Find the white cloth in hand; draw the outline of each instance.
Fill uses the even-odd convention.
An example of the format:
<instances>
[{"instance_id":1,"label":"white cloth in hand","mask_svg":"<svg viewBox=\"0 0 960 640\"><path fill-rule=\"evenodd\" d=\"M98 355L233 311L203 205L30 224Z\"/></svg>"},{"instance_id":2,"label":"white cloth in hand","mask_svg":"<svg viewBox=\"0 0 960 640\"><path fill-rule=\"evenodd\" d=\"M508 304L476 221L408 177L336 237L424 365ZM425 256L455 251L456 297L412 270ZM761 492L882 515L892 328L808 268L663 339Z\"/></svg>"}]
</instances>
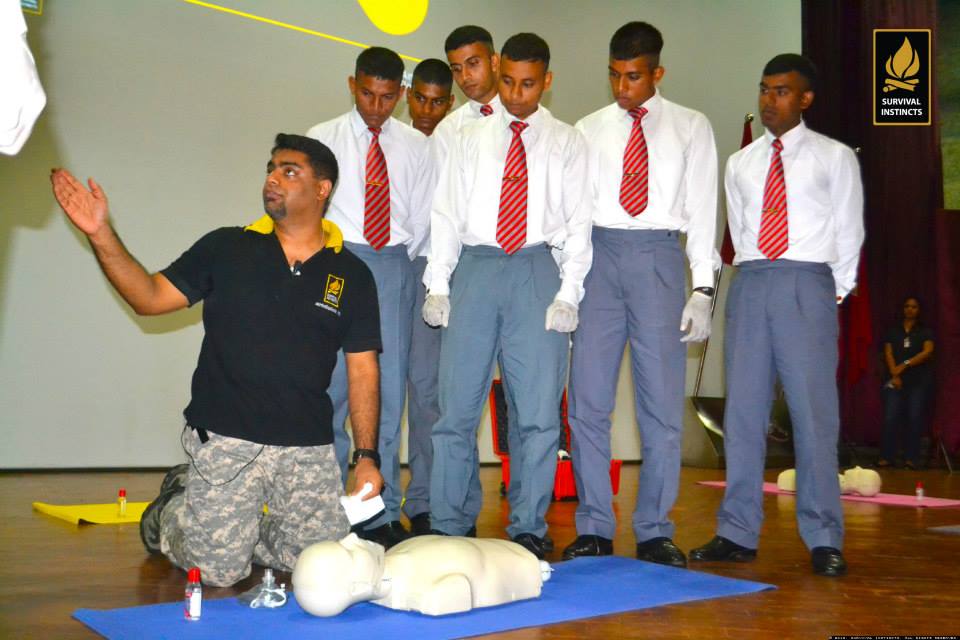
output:
<instances>
[{"instance_id":1,"label":"white cloth in hand","mask_svg":"<svg viewBox=\"0 0 960 640\"><path fill-rule=\"evenodd\" d=\"M709 337L711 330L711 297L695 291L691 295L682 312L680 331L687 333L681 338L681 342L700 342L705 340Z\"/></svg>"},{"instance_id":2,"label":"white cloth in hand","mask_svg":"<svg viewBox=\"0 0 960 640\"><path fill-rule=\"evenodd\" d=\"M565 333L573 332L578 327L578 309L573 305L564 301L556 300L546 310L545 329Z\"/></svg>"},{"instance_id":3,"label":"white cloth in hand","mask_svg":"<svg viewBox=\"0 0 960 640\"><path fill-rule=\"evenodd\" d=\"M450 307L449 296L445 295L430 294L426 296L422 310L422 319L429 325L433 327L447 327L450 313Z\"/></svg>"}]
</instances>

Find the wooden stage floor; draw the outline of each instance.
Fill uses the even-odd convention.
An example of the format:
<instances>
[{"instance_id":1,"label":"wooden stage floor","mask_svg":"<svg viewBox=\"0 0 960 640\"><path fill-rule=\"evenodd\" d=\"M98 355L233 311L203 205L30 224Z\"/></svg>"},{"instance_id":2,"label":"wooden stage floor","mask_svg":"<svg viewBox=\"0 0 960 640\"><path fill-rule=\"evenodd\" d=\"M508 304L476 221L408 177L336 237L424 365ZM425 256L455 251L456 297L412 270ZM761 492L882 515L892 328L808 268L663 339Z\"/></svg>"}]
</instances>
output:
<instances>
[{"instance_id":1,"label":"wooden stage floor","mask_svg":"<svg viewBox=\"0 0 960 640\"><path fill-rule=\"evenodd\" d=\"M796 534L793 497L765 496L766 519L757 561L749 564L698 564L692 568L715 574L776 584L778 590L752 595L683 604L499 634L502 639L666 638L825 639L833 635L886 635L960 634L960 537L929 532L931 526L960 525L960 509L929 509L890 507L845 501L849 575L836 580L812 575L808 555ZM0 473L0 512L5 517L0 533L0 638L87 638L98 637L69 616L77 608L112 608L180 600L186 576L162 558L144 553L136 525L74 525L31 511L32 500L59 504L111 502L120 486L126 487L130 501L150 501L158 490L162 472ZM694 484L699 480L723 479L723 471L684 468L682 472L680 497L672 516L677 524L676 543L686 551L711 538L721 491ZM960 498L960 477L940 471L883 471L885 493L913 493L916 481L921 479L930 497ZM480 470L486 498L478 526L480 536L503 537L508 505L499 495L499 466ZM639 465L625 465L616 506L620 522L614 553L632 557L635 546L629 522L636 490ZM557 562L563 547L575 537L573 501L552 504L548 517L557 549L548 559ZM235 589L205 589L208 599L237 594L259 580L259 569ZM775 481L777 470L769 470L767 480Z\"/></svg>"}]
</instances>

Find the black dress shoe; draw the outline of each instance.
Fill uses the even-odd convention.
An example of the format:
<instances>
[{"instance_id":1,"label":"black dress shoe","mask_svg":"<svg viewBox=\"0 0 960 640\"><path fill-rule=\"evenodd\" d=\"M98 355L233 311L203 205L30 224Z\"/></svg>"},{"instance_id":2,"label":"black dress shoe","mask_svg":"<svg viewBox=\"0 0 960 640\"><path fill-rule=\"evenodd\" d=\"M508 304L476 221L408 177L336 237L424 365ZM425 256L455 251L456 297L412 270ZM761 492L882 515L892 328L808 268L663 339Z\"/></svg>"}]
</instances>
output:
<instances>
[{"instance_id":1,"label":"black dress shoe","mask_svg":"<svg viewBox=\"0 0 960 640\"><path fill-rule=\"evenodd\" d=\"M573 542L564 549L562 556L563 560L570 560L577 557L592 556L603 556L612 555L613 551L613 547L612 540L596 535L579 535Z\"/></svg>"},{"instance_id":2,"label":"black dress shoe","mask_svg":"<svg viewBox=\"0 0 960 640\"><path fill-rule=\"evenodd\" d=\"M363 539L375 542L389 549L411 536L399 521L392 521L373 529L363 530L357 534Z\"/></svg>"},{"instance_id":3,"label":"black dress shoe","mask_svg":"<svg viewBox=\"0 0 960 640\"><path fill-rule=\"evenodd\" d=\"M737 544L721 536L716 536L706 544L690 551L689 557L690 561L716 561L739 562L748 562L756 559L757 551Z\"/></svg>"},{"instance_id":4,"label":"black dress shoe","mask_svg":"<svg viewBox=\"0 0 960 640\"><path fill-rule=\"evenodd\" d=\"M847 565L841 551L832 547L821 546L813 548L811 553L811 557L814 573L820 575L831 577L838 577L846 574L847 570Z\"/></svg>"},{"instance_id":5,"label":"black dress shoe","mask_svg":"<svg viewBox=\"0 0 960 640\"><path fill-rule=\"evenodd\" d=\"M545 553L550 553L554 551L555 545L554 541L549 534L545 534L542 539L543 541L543 548Z\"/></svg>"},{"instance_id":6,"label":"black dress shoe","mask_svg":"<svg viewBox=\"0 0 960 640\"><path fill-rule=\"evenodd\" d=\"M543 539L531 533L522 533L512 538L512 541L522 546L535 555L539 559L544 559L545 552L543 546Z\"/></svg>"},{"instance_id":7,"label":"black dress shoe","mask_svg":"<svg viewBox=\"0 0 960 640\"><path fill-rule=\"evenodd\" d=\"M645 541L636 545L636 555L637 559L669 566L684 568L687 566L687 560L684 554L673 542L670 538L664 537L657 537Z\"/></svg>"},{"instance_id":8,"label":"black dress shoe","mask_svg":"<svg viewBox=\"0 0 960 640\"><path fill-rule=\"evenodd\" d=\"M410 518L411 530L411 535L416 536L427 535L431 533L431 529L430 516L429 512L423 512Z\"/></svg>"}]
</instances>

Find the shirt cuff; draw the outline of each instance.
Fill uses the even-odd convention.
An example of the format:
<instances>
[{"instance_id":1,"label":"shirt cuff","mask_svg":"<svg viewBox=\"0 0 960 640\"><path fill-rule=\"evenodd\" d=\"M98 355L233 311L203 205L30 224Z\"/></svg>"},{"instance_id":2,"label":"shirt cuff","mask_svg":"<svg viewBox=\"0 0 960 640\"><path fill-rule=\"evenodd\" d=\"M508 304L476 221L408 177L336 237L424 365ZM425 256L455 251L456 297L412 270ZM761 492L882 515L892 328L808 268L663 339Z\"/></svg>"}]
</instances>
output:
<instances>
[{"instance_id":1,"label":"shirt cuff","mask_svg":"<svg viewBox=\"0 0 960 640\"><path fill-rule=\"evenodd\" d=\"M560 288L553 301L561 301L569 303L575 308L579 309L579 301L582 296L578 294L582 289L582 288L573 283L566 280L562 280Z\"/></svg>"},{"instance_id":2,"label":"shirt cuff","mask_svg":"<svg viewBox=\"0 0 960 640\"><path fill-rule=\"evenodd\" d=\"M700 265L692 269L692 288L703 287L715 287L714 272L712 266L708 263L706 264Z\"/></svg>"},{"instance_id":3,"label":"shirt cuff","mask_svg":"<svg viewBox=\"0 0 960 640\"><path fill-rule=\"evenodd\" d=\"M427 287L427 295L440 295L449 296L449 282L440 278L434 278L432 282Z\"/></svg>"}]
</instances>

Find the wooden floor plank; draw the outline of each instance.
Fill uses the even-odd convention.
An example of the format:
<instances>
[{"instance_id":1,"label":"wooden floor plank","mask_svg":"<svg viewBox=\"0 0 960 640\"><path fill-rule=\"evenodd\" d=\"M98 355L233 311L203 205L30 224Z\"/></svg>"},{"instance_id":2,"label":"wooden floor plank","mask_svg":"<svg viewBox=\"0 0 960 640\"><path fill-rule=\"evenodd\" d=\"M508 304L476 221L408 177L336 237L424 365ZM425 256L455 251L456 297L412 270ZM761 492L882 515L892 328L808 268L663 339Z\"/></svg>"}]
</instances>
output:
<instances>
[{"instance_id":1,"label":"wooden floor plank","mask_svg":"<svg viewBox=\"0 0 960 640\"><path fill-rule=\"evenodd\" d=\"M960 631L959 537L933 533L927 527L960 524L960 509L928 509L893 507L844 501L850 574L837 580L814 576L796 530L792 496L765 496L766 518L757 561L747 564L701 564L692 568L714 574L776 584L777 591L677 605L498 634L500 640L612 638L668 638L823 639L836 634L946 634ZM149 501L156 495L162 472L74 472L66 473L0 473L0 513L5 517L0 532L0 638L89 638L97 636L69 617L76 608L112 608L179 600L186 577L163 558L145 554L135 525L73 525L31 510L33 500L61 504L113 501L120 486L125 487L130 501ZM711 538L722 490L697 485L695 481L723 479L722 471L684 468L679 501L672 515L677 525L675 540L685 551ZM937 471L883 471L885 493L912 493L919 479L930 497L960 498L960 477ZM480 473L486 496L477 529L483 537L505 537L508 504L499 495L499 467L484 467ZM620 525L614 547L617 555L632 556L635 542L629 524L640 466L625 464L615 505ZM557 549L548 560L558 561L563 547L575 538L575 501L553 503L547 518ZM233 589L206 589L206 598L226 597L244 590L259 580L259 571ZM770 470L767 480L774 481L778 472Z\"/></svg>"}]
</instances>

